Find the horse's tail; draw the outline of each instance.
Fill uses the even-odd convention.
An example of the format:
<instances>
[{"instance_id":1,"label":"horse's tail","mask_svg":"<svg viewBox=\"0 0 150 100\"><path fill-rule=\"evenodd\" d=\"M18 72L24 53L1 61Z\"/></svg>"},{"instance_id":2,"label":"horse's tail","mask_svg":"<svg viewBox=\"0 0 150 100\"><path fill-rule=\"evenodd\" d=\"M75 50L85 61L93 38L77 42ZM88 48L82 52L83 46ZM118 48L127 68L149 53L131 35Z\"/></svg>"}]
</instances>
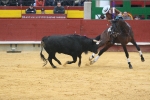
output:
<instances>
[{"instance_id":1,"label":"horse's tail","mask_svg":"<svg viewBox=\"0 0 150 100\"><path fill-rule=\"evenodd\" d=\"M45 45L43 41L41 41L41 50L40 55L42 60L45 62L43 66L45 66L47 64L47 60L42 53L43 49Z\"/></svg>"}]
</instances>

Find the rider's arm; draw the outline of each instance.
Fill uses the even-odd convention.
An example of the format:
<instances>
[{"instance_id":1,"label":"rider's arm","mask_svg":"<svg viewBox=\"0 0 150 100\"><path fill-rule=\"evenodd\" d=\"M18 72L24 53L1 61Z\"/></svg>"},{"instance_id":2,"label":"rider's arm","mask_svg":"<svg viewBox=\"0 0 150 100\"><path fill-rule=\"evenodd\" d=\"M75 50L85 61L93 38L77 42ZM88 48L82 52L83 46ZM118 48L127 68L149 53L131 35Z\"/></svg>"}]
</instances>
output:
<instances>
[{"instance_id":1,"label":"rider's arm","mask_svg":"<svg viewBox=\"0 0 150 100\"><path fill-rule=\"evenodd\" d=\"M122 14L122 12L115 8L115 13L120 14Z\"/></svg>"},{"instance_id":2,"label":"rider's arm","mask_svg":"<svg viewBox=\"0 0 150 100\"><path fill-rule=\"evenodd\" d=\"M108 13L106 15L106 19L109 20L111 20L112 19L112 15Z\"/></svg>"}]
</instances>

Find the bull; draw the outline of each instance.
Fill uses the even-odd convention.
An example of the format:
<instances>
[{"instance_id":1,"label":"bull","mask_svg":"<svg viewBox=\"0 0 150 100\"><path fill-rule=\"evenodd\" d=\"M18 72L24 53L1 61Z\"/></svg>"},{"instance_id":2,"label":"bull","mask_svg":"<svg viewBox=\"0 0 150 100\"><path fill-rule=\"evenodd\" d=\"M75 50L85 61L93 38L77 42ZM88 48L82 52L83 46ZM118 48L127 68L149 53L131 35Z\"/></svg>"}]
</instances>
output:
<instances>
[{"instance_id":1,"label":"bull","mask_svg":"<svg viewBox=\"0 0 150 100\"><path fill-rule=\"evenodd\" d=\"M81 55L84 51L87 55L88 51L94 52L92 53L97 53L98 51L98 42L95 40L89 38L85 36L75 35L77 34L73 34L71 35L63 35L65 36L60 35L48 36L42 38L41 43L41 51L40 53L41 59L46 63L42 66L45 66L47 64L47 60L42 53L43 49L43 47L48 54L49 54L48 56L48 60L50 64L53 68L55 68L57 67L53 64L52 59L54 59L57 63L61 65L61 63L55 56L56 52L61 53L68 54L66 55L71 55L73 59L73 61L67 61L66 64L71 64L76 62L77 61L77 57L79 57L78 67L79 66L80 68L81 62Z\"/></svg>"}]
</instances>

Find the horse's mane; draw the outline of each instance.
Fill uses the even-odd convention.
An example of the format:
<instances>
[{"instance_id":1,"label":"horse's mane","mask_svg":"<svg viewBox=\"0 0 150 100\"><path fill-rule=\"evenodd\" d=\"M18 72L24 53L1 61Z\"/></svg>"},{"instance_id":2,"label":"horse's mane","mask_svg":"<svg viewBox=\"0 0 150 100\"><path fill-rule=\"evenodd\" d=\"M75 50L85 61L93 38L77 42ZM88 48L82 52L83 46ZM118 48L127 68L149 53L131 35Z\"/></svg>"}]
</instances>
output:
<instances>
[{"instance_id":1,"label":"horse's mane","mask_svg":"<svg viewBox=\"0 0 150 100\"><path fill-rule=\"evenodd\" d=\"M130 28L127 23L123 20L119 20L118 25L119 23L120 28L123 33L129 33L129 28Z\"/></svg>"}]
</instances>

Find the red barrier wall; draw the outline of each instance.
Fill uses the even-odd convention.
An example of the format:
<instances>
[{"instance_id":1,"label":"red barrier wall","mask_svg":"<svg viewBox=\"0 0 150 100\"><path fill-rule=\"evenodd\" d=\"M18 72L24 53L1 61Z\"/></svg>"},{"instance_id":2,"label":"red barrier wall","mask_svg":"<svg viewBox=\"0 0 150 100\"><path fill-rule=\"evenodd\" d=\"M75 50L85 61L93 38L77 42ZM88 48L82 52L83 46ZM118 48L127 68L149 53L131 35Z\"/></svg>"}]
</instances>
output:
<instances>
[{"instance_id":1,"label":"red barrier wall","mask_svg":"<svg viewBox=\"0 0 150 100\"><path fill-rule=\"evenodd\" d=\"M78 34L85 35L89 37L94 37L103 32L108 26L107 27L108 22L105 20L90 20L74 19L58 20L40 19L0 19L0 41L39 41L44 36L56 34L71 34L75 32ZM132 27L134 32L135 38L137 42L150 42L150 32L149 27L150 29L150 21L146 20L130 20L132 21L127 21Z\"/></svg>"},{"instance_id":2,"label":"red barrier wall","mask_svg":"<svg viewBox=\"0 0 150 100\"><path fill-rule=\"evenodd\" d=\"M2 41L31 41L42 40L40 39L44 36L56 34L67 34L74 33L76 31L79 35L80 31L80 20L50 20L42 19L34 20L15 19L11 20L7 19L2 19L4 20L0 20L0 25L1 29L0 34L1 34L0 39Z\"/></svg>"}]
</instances>

